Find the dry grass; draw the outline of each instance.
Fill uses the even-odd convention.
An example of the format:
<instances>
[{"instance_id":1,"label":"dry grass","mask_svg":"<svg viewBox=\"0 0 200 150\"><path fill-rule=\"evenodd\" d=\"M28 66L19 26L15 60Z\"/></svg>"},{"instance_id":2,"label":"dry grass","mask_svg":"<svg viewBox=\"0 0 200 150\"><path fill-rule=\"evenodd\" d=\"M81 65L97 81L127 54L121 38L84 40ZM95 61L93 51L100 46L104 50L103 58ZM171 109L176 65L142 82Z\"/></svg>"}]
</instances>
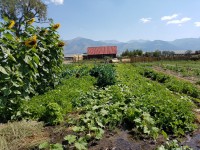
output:
<instances>
[{"instance_id":1,"label":"dry grass","mask_svg":"<svg viewBox=\"0 0 200 150\"><path fill-rule=\"evenodd\" d=\"M0 150L18 150L29 149L34 147L45 141L48 141L49 137L48 133L45 132L42 123L34 121L22 121L18 122L14 122L0 125Z\"/></svg>"}]
</instances>

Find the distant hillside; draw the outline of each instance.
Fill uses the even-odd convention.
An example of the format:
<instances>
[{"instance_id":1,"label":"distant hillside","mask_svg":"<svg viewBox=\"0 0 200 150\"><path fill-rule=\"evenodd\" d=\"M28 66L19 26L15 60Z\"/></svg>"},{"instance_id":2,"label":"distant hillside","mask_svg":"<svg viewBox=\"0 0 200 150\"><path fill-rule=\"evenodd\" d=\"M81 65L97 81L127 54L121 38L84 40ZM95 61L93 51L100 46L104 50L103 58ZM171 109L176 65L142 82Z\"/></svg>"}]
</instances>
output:
<instances>
[{"instance_id":1,"label":"distant hillside","mask_svg":"<svg viewBox=\"0 0 200 150\"><path fill-rule=\"evenodd\" d=\"M200 38L191 38L179 39L172 41L167 41L157 40L153 41L143 40L132 40L125 43L116 41L114 40L100 41L96 41L89 39L79 37L74 39L66 41L67 44L66 45L64 48L65 54L79 54L86 53L87 51L87 47L98 46L118 46L118 53L120 53L125 50L127 49L131 50L136 49L142 49L143 51L168 50L172 51L173 50L200 50Z\"/></svg>"},{"instance_id":2,"label":"distant hillside","mask_svg":"<svg viewBox=\"0 0 200 150\"><path fill-rule=\"evenodd\" d=\"M171 42L170 43L182 49L187 50L200 50L200 38L186 38L182 39L178 39Z\"/></svg>"},{"instance_id":3,"label":"distant hillside","mask_svg":"<svg viewBox=\"0 0 200 150\"><path fill-rule=\"evenodd\" d=\"M65 53L70 54L79 54L86 53L87 51L87 47L96 46L110 45L110 43L107 43L99 41L94 41L89 39L83 38L77 38L70 40L66 41L67 44L66 45L64 48Z\"/></svg>"}]
</instances>

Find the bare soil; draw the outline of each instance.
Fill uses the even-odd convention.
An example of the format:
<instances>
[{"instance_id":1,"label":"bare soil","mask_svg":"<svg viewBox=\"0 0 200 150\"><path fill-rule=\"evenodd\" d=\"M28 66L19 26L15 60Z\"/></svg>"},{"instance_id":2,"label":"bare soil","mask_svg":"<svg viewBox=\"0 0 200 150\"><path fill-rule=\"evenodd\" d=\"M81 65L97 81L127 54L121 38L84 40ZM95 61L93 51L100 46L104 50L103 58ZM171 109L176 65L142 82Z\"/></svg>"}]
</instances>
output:
<instances>
[{"instance_id":1,"label":"bare soil","mask_svg":"<svg viewBox=\"0 0 200 150\"><path fill-rule=\"evenodd\" d=\"M166 141L161 134L156 141L155 141L151 139L142 138L134 134L131 130L121 129L118 128L112 131L107 130L101 140L94 140L90 142L89 141L88 149L91 150L154 150L158 147L166 142ZM51 143L62 143L63 145L67 145L66 141L63 140L66 135L71 134L73 134L69 130L69 128L68 128L63 125L59 126L55 126L55 127L50 126L45 128L46 132L50 133L49 134L49 138ZM186 135L178 140L182 141L180 145L187 145L191 147L195 150L200 150L200 129L199 129L194 132ZM173 140L174 137L169 138Z\"/></svg>"},{"instance_id":2,"label":"bare soil","mask_svg":"<svg viewBox=\"0 0 200 150\"><path fill-rule=\"evenodd\" d=\"M152 140L148 139L138 139L134 138L134 137L130 131L126 130L122 130L118 129L117 131L113 132L109 132L107 131L104 136L101 140L96 142L90 143L89 150L152 150L159 146L159 145L163 144L165 140L164 141L163 137L158 138L158 139L156 142Z\"/></svg>"}]
</instances>

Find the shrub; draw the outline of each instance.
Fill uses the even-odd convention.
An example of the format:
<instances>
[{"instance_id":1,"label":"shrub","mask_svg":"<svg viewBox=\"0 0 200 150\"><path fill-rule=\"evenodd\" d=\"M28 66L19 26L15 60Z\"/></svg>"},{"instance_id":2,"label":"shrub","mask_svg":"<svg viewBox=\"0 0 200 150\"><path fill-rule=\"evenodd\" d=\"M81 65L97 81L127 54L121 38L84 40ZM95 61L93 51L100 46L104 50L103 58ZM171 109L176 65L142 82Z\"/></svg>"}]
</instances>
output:
<instances>
[{"instance_id":1,"label":"shrub","mask_svg":"<svg viewBox=\"0 0 200 150\"><path fill-rule=\"evenodd\" d=\"M46 106L46 110L44 114L43 115L42 119L46 124L51 125L55 125L61 123L63 121L62 108L56 103L50 103Z\"/></svg>"},{"instance_id":2,"label":"shrub","mask_svg":"<svg viewBox=\"0 0 200 150\"><path fill-rule=\"evenodd\" d=\"M115 70L113 66L109 64L104 64L102 65L103 64L99 65L93 66L95 67L90 70L90 75L97 78L97 86L102 87L104 87L110 85L114 85L116 81L115 72Z\"/></svg>"}]
</instances>

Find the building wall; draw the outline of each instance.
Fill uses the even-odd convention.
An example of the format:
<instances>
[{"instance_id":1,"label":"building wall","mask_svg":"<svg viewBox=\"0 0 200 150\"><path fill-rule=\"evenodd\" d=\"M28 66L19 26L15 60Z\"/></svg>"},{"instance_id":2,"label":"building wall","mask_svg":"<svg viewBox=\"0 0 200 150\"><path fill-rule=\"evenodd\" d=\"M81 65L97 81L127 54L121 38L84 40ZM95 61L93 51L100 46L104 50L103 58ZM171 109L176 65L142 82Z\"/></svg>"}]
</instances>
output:
<instances>
[{"instance_id":1,"label":"building wall","mask_svg":"<svg viewBox=\"0 0 200 150\"><path fill-rule=\"evenodd\" d=\"M106 57L115 58L116 58L116 54L102 54L100 55L89 55L85 58L92 59L101 59Z\"/></svg>"}]
</instances>

